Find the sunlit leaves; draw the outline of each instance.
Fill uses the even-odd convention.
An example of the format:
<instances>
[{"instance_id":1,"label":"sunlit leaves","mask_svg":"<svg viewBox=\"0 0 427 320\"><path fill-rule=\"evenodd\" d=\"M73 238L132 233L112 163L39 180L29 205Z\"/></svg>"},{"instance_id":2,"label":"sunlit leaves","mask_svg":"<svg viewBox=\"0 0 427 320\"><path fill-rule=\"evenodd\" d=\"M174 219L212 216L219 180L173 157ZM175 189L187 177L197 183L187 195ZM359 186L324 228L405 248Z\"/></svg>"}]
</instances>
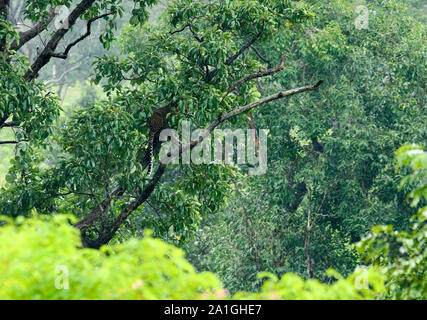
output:
<instances>
[{"instance_id":1,"label":"sunlit leaves","mask_svg":"<svg viewBox=\"0 0 427 320\"><path fill-rule=\"evenodd\" d=\"M106 246L100 250L82 249L78 231L68 223L68 218L76 222L75 218L63 215L47 219L33 218L26 220L19 219L15 222L7 220L8 224L0 228L0 246L2 254L0 258L0 280L3 285L0 289L0 299L186 299L209 298L222 285L212 273L199 273L184 259L182 251L159 240L154 239L148 234L141 240L132 240L122 245Z\"/></svg>"},{"instance_id":2,"label":"sunlit leaves","mask_svg":"<svg viewBox=\"0 0 427 320\"><path fill-rule=\"evenodd\" d=\"M279 281L277 277L271 277L265 283L259 293L240 292L231 297L222 287L221 283L214 274L206 272L198 273L193 266L185 260L183 251L153 237L148 231L141 241L134 239L118 245L103 246L100 250L82 249L78 230L69 224L77 220L71 215L59 215L51 217L34 217L27 219L19 218L14 221L3 217L0 229L0 280L2 284L0 291L0 299L58 299L182 299L305 299L371 299L382 290L383 277L373 270L358 270L347 279L342 279L329 286L314 280L305 281L296 275L292 274L283 275ZM259 277L265 277L267 273L261 273Z\"/></svg>"}]
</instances>

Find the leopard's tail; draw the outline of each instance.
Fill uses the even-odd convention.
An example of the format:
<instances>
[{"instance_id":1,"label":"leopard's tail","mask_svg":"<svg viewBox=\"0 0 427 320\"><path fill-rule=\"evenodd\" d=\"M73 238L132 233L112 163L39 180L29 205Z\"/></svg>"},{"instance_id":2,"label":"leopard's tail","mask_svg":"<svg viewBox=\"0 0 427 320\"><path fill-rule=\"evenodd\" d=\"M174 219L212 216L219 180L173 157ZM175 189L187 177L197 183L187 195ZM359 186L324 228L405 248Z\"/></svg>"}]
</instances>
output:
<instances>
[{"instance_id":1,"label":"leopard's tail","mask_svg":"<svg viewBox=\"0 0 427 320\"><path fill-rule=\"evenodd\" d=\"M150 157L149 164L148 168L147 175L150 176L153 170L154 162L154 154L153 145L154 135L150 135L149 148Z\"/></svg>"}]
</instances>

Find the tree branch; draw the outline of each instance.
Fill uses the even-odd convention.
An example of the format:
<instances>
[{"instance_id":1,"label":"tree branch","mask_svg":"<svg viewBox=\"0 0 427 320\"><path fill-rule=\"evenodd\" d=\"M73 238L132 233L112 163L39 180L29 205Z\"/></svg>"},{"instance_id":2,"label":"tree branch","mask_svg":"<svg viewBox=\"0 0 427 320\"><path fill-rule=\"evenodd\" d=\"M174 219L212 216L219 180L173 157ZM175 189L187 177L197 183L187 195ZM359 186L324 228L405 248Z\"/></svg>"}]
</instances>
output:
<instances>
[{"instance_id":1,"label":"tree branch","mask_svg":"<svg viewBox=\"0 0 427 320\"><path fill-rule=\"evenodd\" d=\"M7 122L1 123L2 121L0 118L0 129L7 127L14 127L18 125L14 122Z\"/></svg>"},{"instance_id":2,"label":"tree branch","mask_svg":"<svg viewBox=\"0 0 427 320\"><path fill-rule=\"evenodd\" d=\"M37 77L38 73L42 67L44 67L50 60L59 43L63 38L68 31L70 27L74 25L79 17L87 10L89 9L96 0L82 0L73 11L69 15L66 20L68 24L68 28L61 28L56 31L47 44L44 49L31 66L31 70L27 71L24 77L26 80L30 81Z\"/></svg>"},{"instance_id":3,"label":"tree branch","mask_svg":"<svg viewBox=\"0 0 427 320\"><path fill-rule=\"evenodd\" d=\"M240 50L226 60L225 64L229 66L230 65L245 51L259 39L263 32L262 30L261 30L248 42L240 48Z\"/></svg>"},{"instance_id":4,"label":"tree branch","mask_svg":"<svg viewBox=\"0 0 427 320\"><path fill-rule=\"evenodd\" d=\"M204 40L204 39L199 37L195 31L193 29L195 19L202 18L202 16L195 16L192 20L181 28L174 31L169 31L169 34L172 35L183 32L187 27L188 27L190 31L193 35L195 39L199 42L203 42Z\"/></svg>"},{"instance_id":5,"label":"tree branch","mask_svg":"<svg viewBox=\"0 0 427 320\"><path fill-rule=\"evenodd\" d=\"M287 97L307 91L312 91L317 90L319 86L323 83L323 80L319 80L315 85L310 85L302 87L279 92L275 94L271 95L253 102L247 105L239 107L231 111L224 115L221 115L210 124L199 137L199 138L190 142L183 146L179 152L176 151L172 153L170 152L165 156L168 158L175 157L179 154L183 152L196 146L204 140L218 125L235 116L241 114L254 108L262 104ZM162 163L167 161L166 159L162 159Z\"/></svg>"},{"instance_id":6,"label":"tree branch","mask_svg":"<svg viewBox=\"0 0 427 320\"><path fill-rule=\"evenodd\" d=\"M72 47L73 47L86 38L91 35L91 26L94 21L115 13L115 11L113 11L95 17L89 20L88 19L86 33L84 34L68 45L63 53L52 53L51 56L57 58L63 59L67 59L68 58L68 54Z\"/></svg>"},{"instance_id":7,"label":"tree branch","mask_svg":"<svg viewBox=\"0 0 427 320\"><path fill-rule=\"evenodd\" d=\"M190 33L191 32L196 40L201 43L202 41L203 43L204 39L199 37L195 31L193 29L191 23L189 26Z\"/></svg>"},{"instance_id":8,"label":"tree branch","mask_svg":"<svg viewBox=\"0 0 427 320\"><path fill-rule=\"evenodd\" d=\"M123 222L128 218L130 214L146 201L153 191L166 169L168 160L164 159L161 159L160 164L154 176L146 186L140 195L125 208L115 220L110 227L102 228L105 230L101 232L96 240L84 238L83 241L85 246L96 248L99 248L101 245L109 242L120 227ZM199 138L188 143L178 150L173 153L169 152L166 157L170 159L198 145L221 123L235 116L243 113L265 103L304 92L309 91L317 90L320 85L323 81L322 80L314 85L310 85L285 91L282 91L233 110L223 116L221 116L214 120ZM84 219L75 224L74 226L83 231L93 225L103 211L92 212ZM111 197L108 197L103 203L107 202L109 204ZM117 189L118 194L125 191L122 189Z\"/></svg>"},{"instance_id":9,"label":"tree branch","mask_svg":"<svg viewBox=\"0 0 427 320\"><path fill-rule=\"evenodd\" d=\"M0 117L0 129L4 127L5 123L9 117L10 115L8 114L6 114L2 117Z\"/></svg>"},{"instance_id":10,"label":"tree branch","mask_svg":"<svg viewBox=\"0 0 427 320\"><path fill-rule=\"evenodd\" d=\"M107 228L102 228L106 231L100 233L99 237L95 240L87 239L83 238L83 244L88 247L94 248L98 248L102 245L108 243L112 238L125 220L129 217L130 214L136 210L139 206L145 202L154 190L155 187L164 173L167 166L161 163L153 177L139 196L139 197L130 203L120 214L114 221L111 226ZM77 225L74 226L78 227Z\"/></svg>"},{"instance_id":11,"label":"tree branch","mask_svg":"<svg viewBox=\"0 0 427 320\"><path fill-rule=\"evenodd\" d=\"M250 40L241 47L235 54L230 57L225 61L225 65L229 66L234 63L235 60L245 51L258 40L261 36L263 32L261 29L251 40ZM209 83L218 73L218 69L216 69L207 74L204 81Z\"/></svg>"},{"instance_id":12,"label":"tree branch","mask_svg":"<svg viewBox=\"0 0 427 320\"><path fill-rule=\"evenodd\" d=\"M279 71L283 70L286 58L286 52L285 52L282 58L280 65L276 67L265 70L260 71L247 76L235 82L227 89L227 93L231 92L239 86L253 79L254 79L267 76L275 73Z\"/></svg>"},{"instance_id":13,"label":"tree branch","mask_svg":"<svg viewBox=\"0 0 427 320\"><path fill-rule=\"evenodd\" d=\"M18 141L0 141L0 145L9 144L17 144L21 142L26 142L29 140L22 140Z\"/></svg>"},{"instance_id":14,"label":"tree branch","mask_svg":"<svg viewBox=\"0 0 427 320\"><path fill-rule=\"evenodd\" d=\"M252 45L250 47L263 62L267 63L269 68L271 68L271 62L264 57L257 48Z\"/></svg>"},{"instance_id":15,"label":"tree branch","mask_svg":"<svg viewBox=\"0 0 427 320\"><path fill-rule=\"evenodd\" d=\"M122 197L127 190L121 186L116 186L103 201L94 208L86 217L75 224L74 226L80 230L84 231L88 228L94 225L97 220L103 215L105 211L109 206L114 197ZM142 167L142 172L148 166L151 160L151 154L149 149L147 149L144 154L139 160ZM161 143L158 139L154 139L153 148L153 152L157 152L160 148Z\"/></svg>"},{"instance_id":16,"label":"tree branch","mask_svg":"<svg viewBox=\"0 0 427 320\"><path fill-rule=\"evenodd\" d=\"M62 73L62 74L59 78L46 81L45 84L47 86L54 83L60 83L65 76L72 71L73 71L79 68L82 64L82 62L81 62L76 65L68 69Z\"/></svg>"},{"instance_id":17,"label":"tree branch","mask_svg":"<svg viewBox=\"0 0 427 320\"><path fill-rule=\"evenodd\" d=\"M19 41L14 40L11 45L11 49L14 50L18 50L24 45L46 29L46 28L50 23L52 21L56 14L54 9L52 9L48 14L48 15L44 21L41 21L33 26L29 30L25 31L19 33Z\"/></svg>"}]
</instances>

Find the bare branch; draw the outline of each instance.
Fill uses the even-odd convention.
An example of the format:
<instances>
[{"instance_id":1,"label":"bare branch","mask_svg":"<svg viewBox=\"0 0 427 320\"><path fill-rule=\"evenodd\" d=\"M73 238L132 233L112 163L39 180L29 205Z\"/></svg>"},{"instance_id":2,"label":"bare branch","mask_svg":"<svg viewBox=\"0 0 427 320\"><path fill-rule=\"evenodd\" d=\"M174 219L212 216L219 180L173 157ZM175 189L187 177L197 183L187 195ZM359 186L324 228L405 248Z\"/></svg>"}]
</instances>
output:
<instances>
[{"instance_id":1,"label":"bare branch","mask_svg":"<svg viewBox=\"0 0 427 320\"><path fill-rule=\"evenodd\" d=\"M21 142L26 142L29 140L22 140L18 141L0 141L0 145L9 144L17 144Z\"/></svg>"},{"instance_id":2,"label":"bare branch","mask_svg":"<svg viewBox=\"0 0 427 320\"><path fill-rule=\"evenodd\" d=\"M70 68L63 72L61 76L59 78L50 80L45 82L46 87L47 86L54 83L60 83L65 76L72 71L73 71L79 68L82 64L82 62L80 62L80 63Z\"/></svg>"},{"instance_id":3,"label":"bare branch","mask_svg":"<svg viewBox=\"0 0 427 320\"><path fill-rule=\"evenodd\" d=\"M86 38L91 35L91 26L94 21L115 13L115 11L111 12L109 12L95 17L89 20L88 19L86 33L81 36L67 46L64 52L62 53L56 54L58 53L52 53L51 56L57 58L63 59L67 59L68 58L68 54L72 47L73 47Z\"/></svg>"},{"instance_id":4,"label":"bare branch","mask_svg":"<svg viewBox=\"0 0 427 320\"><path fill-rule=\"evenodd\" d=\"M286 52L285 52L282 58L280 65L276 67L265 70L260 71L247 76L239 80L234 83L228 88L227 93L231 92L239 86L253 79L254 79L267 76L275 73L279 71L283 70L286 58Z\"/></svg>"}]
</instances>

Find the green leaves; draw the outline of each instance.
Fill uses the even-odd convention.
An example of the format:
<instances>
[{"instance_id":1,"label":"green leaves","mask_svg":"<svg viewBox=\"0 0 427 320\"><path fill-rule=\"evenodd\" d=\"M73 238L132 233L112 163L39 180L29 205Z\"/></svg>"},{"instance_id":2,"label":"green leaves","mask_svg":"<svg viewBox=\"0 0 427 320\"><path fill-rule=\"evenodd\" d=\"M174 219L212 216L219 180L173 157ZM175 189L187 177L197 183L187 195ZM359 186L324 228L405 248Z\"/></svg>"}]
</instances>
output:
<instances>
[{"instance_id":1,"label":"green leaves","mask_svg":"<svg viewBox=\"0 0 427 320\"><path fill-rule=\"evenodd\" d=\"M411 219L410 231L404 231L398 232L394 230L392 226L377 226L372 229L372 234L361 241L358 245L358 251L365 257L367 261L374 262L384 268L384 272L387 277L387 292L384 297L395 299L427 299L427 276L425 272L427 265L427 248L426 244L427 234L427 207L422 207ZM410 183L412 186L414 181L418 182L417 188L408 195L413 199L411 205L415 206L421 201L425 202L427 199L426 186L427 188L426 174L427 170L426 153L421 146L413 145L405 145L396 152L397 168L404 166L410 166L413 171L413 173L402 180L401 186Z\"/></svg>"},{"instance_id":2,"label":"green leaves","mask_svg":"<svg viewBox=\"0 0 427 320\"><path fill-rule=\"evenodd\" d=\"M208 252L202 257L195 248L187 249L201 267L218 272L228 289L237 290L250 286L254 291L259 285L256 281L257 264L255 250L259 251L259 268L277 275L291 271L307 276L307 258L304 246L307 233L308 210L311 206L312 218L309 252L315 263L315 277L322 281L330 281L324 273L331 266L346 276L359 262L359 257L353 246L377 224L392 224L395 230L405 230L415 210L405 203L405 193L420 181L420 177L407 178L411 184L398 189L402 173L395 173L393 166L394 151L405 142L423 143L427 140L425 102L426 65L425 44L427 35L425 25L419 24L408 15L403 4L390 0L379 6L374 1L367 5L371 11L369 30L357 30L355 26L355 4L350 1L334 0L330 1L297 1L296 5L309 6L314 15L298 24L289 16L273 40L254 45L263 57L274 65L284 51L288 52L284 70L270 78L260 79L259 84L266 95L282 88L290 88L324 78L325 82L318 92L277 102L256 111L255 120L257 128L269 128L268 151L268 170L266 175L255 179L243 176L239 177L239 182L243 187L243 200L233 196L227 201L228 205L214 218L197 238L200 244L199 252ZM420 200L425 190L421 184L415 200ZM245 93L255 92L255 83L245 88ZM246 223L256 226L248 231L242 227ZM244 218L243 202L245 204L248 218ZM283 9L284 16L294 9ZM419 169L422 159L414 160ZM307 193L307 185L311 186L311 197Z\"/></svg>"},{"instance_id":3,"label":"green leaves","mask_svg":"<svg viewBox=\"0 0 427 320\"><path fill-rule=\"evenodd\" d=\"M41 213L74 213L83 218L119 185L125 192L109 201L108 211L88 233L105 229L140 193L147 183L140 161L145 150L148 133L147 120L154 110L173 97L180 111L169 118L169 124L176 129L181 120L191 120L196 127L204 127L220 114L275 91L325 79L325 85L319 91L275 103L257 113L255 121L258 127L269 129L269 170L265 176L254 178L245 176L246 167L206 166L177 167L171 165L147 203L137 209L138 217L130 216L114 240L119 242L152 227L155 235L185 247L188 255L201 268L217 271L232 292L243 287L256 291L264 282L255 275L264 269L272 275L256 298L328 297L371 298L380 291L380 278L373 274L374 291L358 292L349 280L340 279L333 288L292 275L278 276L290 271L328 281L336 274L324 273L331 265L346 277L360 260L351 245L378 223L395 225L374 228L370 240L366 240L363 252L376 263L389 266L390 279L404 279L398 266L413 279L415 291L408 290L405 297L419 297L424 295L420 270L424 267L423 244L425 211L421 210L412 223L413 232L395 232L409 227L408 216L414 210L403 204L403 191L414 187L409 196L414 207L424 203L427 190L425 183L426 152L414 145L402 148L398 154L398 164L415 170L401 184L401 194L396 189L401 174L392 171L392 152L405 141L424 142L426 136L423 97L425 86L425 26L418 24L407 15L402 5L390 0L382 8L370 3L368 8L377 10L367 31L354 28L354 5L348 1L212 0L208 1L173 0L158 25L147 25L147 7L156 2L135 0L130 16L130 26L124 27L119 43L121 56L105 55L95 62L93 81L102 85L107 94L105 99L77 107L57 131L51 129L58 114L58 100L40 84L26 82L22 76L28 69L28 61L15 52L10 52L11 64L3 59L0 64L0 116L9 115L18 126L17 139L30 139L32 144L20 146L0 198L0 211L8 215L28 215L34 207ZM103 21L106 26L99 39L107 49L112 45L118 17L124 13L120 0L95 1L81 19L88 20L108 11L115 12ZM239 79L275 64L285 50L288 54L285 69L272 77L250 81L227 93L229 87ZM27 1L27 19L39 21L57 4L72 8L74 1ZM123 287L144 287L143 297L157 297L170 294L146 289L144 280L133 278L134 283L122 282ZM17 35L8 23L2 22L1 35L11 40ZM230 59L259 34L260 38L231 64ZM245 116L232 120L231 125L248 126ZM117 263L132 261L131 254L119 257ZM233 195L234 181L243 196ZM110 263L88 253L94 262ZM111 297L122 297L119 289L111 293ZM399 290L389 284L390 295ZM92 286L101 280L93 274ZM408 280L395 280L403 287ZM106 270L104 281L111 276Z\"/></svg>"},{"instance_id":4,"label":"green leaves","mask_svg":"<svg viewBox=\"0 0 427 320\"><path fill-rule=\"evenodd\" d=\"M214 274L207 272L198 273L184 258L183 251L151 236L151 232L146 232L142 240L133 239L119 245L103 246L100 250L82 249L78 230L69 224L77 221L72 215L56 215L49 217L37 217L16 219L2 218L2 225L0 229L0 280L2 284L0 288L0 299L54 299L58 300L103 299L171 299L187 300L198 299L371 299L382 290L383 278L373 269L357 271L347 279L342 279L329 286L314 280L305 281L293 273L284 275L279 279L270 275L259 293L240 292L230 297ZM359 287L360 282L366 287ZM259 275L266 276L267 272ZM368 281L362 282L362 278Z\"/></svg>"},{"instance_id":5,"label":"green leaves","mask_svg":"<svg viewBox=\"0 0 427 320\"><path fill-rule=\"evenodd\" d=\"M110 183L112 177L126 185L139 180L141 174L140 170L131 170L135 165L141 138L140 134L134 126L135 119L126 111L126 107L121 105L104 103L106 104L91 104L82 108L73 115L62 131L58 142L62 149L60 170L65 172L58 172L65 180L65 186L72 190L94 190Z\"/></svg>"},{"instance_id":6,"label":"green leaves","mask_svg":"<svg viewBox=\"0 0 427 320\"><path fill-rule=\"evenodd\" d=\"M51 126L54 120L59 115L59 99L47 91L42 84L36 82L30 83L23 77L28 67L27 61L22 55L13 52L9 52L9 59L17 60L13 63L8 63L3 55L0 56L0 117L7 116L21 129L17 131L21 135L19 139L32 139L36 142L42 142L51 132Z\"/></svg>"},{"instance_id":7,"label":"green leaves","mask_svg":"<svg viewBox=\"0 0 427 320\"><path fill-rule=\"evenodd\" d=\"M427 153L423 147L416 145L415 144L402 146L396 153L397 164L396 171L403 166L410 167L413 171L413 173L403 178L400 184L400 189L406 184L413 184L418 183L418 185L407 197L412 199L411 206L416 207L423 198L427 200Z\"/></svg>"},{"instance_id":8,"label":"green leaves","mask_svg":"<svg viewBox=\"0 0 427 320\"><path fill-rule=\"evenodd\" d=\"M133 240L121 245L105 246L100 250L82 249L78 231L69 224L69 220L76 221L72 216L58 215L50 218L32 218L25 220L20 219L15 222L7 219L7 225L0 227L0 280L3 284L0 290L0 299L148 299L185 299L210 298L221 286L219 281L212 273L198 273L184 258L181 250L151 237L148 231L143 240Z\"/></svg>"},{"instance_id":9,"label":"green leaves","mask_svg":"<svg viewBox=\"0 0 427 320\"><path fill-rule=\"evenodd\" d=\"M284 275L279 279L271 274L269 280L265 281L259 293L250 294L239 292L234 295L234 299L254 299L277 300L281 299L286 300L346 300L375 299L378 294L384 291L384 278L375 268L369 269L358 269L346 279L342 278L330 285L323 284L316 280L303 280L298 275L290 273ZM268 275L264 273L260 275Z\"/></svg>"}]
</instances>

